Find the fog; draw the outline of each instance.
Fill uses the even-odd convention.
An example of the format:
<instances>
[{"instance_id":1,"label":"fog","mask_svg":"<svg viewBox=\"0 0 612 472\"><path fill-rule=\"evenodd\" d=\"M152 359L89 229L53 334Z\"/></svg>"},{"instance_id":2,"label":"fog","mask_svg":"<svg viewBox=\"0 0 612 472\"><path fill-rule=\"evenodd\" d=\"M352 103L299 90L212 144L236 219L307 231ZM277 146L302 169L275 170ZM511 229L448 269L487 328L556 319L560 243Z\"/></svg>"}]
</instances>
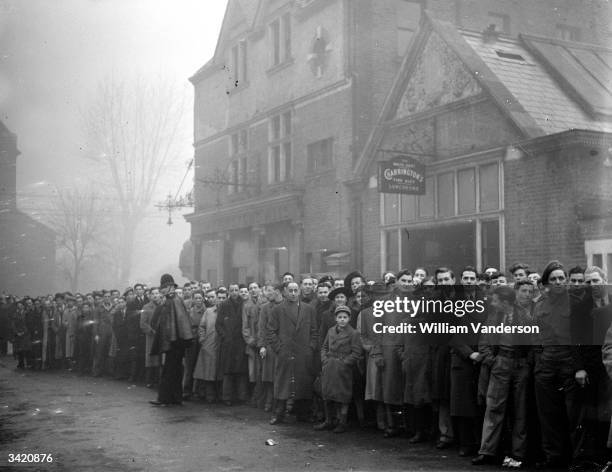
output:
<instances>
[{"instance_id":1,"label":"fog","mask_svg":"<svg viewBox=\"0 0 612 472\"><path fill-rule=\"evenodd\" d=\"M0 119L17 137L17 145L21 153L17 162L18 208L44 223L46 204L58 188L63 189L86 184L97 177L99 170L87 155L83 118L96 95L99 83L104 80L132 82L136 77L151 83L160 78L173 82L185 99L185 109L180 131L182 136L180 157L169 164L162 174L152 202L138 231L130 280L157 282L161 272L169 271L181 280L178 264L181 247L189 237L189 227L180 214L192 211L187 209L172 212L172 226L167 226L168 212L153 207L170 193L176 194L192 157L192 121L193 89L187 79L212 56L225 9L225 0L206 1L194 0L165 1L161 0L65 0L58 1L29 0L0 0ZM191 175L187 175L181 193L191 190Z\"/></svg>"}]
</instances>

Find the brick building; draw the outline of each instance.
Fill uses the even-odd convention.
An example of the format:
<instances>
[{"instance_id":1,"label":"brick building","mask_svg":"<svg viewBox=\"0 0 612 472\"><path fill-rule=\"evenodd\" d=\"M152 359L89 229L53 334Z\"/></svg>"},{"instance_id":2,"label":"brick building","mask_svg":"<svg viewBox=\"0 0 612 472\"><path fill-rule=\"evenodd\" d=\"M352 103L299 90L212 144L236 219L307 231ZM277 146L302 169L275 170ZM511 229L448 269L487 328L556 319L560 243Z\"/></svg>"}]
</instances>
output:
<instances>
[{"instance_id":1,"label":"brick building","mask_svg":"<svg viewBox=\"0 0 612 472\"><path fill-rule=\"evenodd\" d=\"M370 163L376 160L374 143L379 135L383 107L389 114L390 96L397 96L401 76L405 76L410 65L405 56L407 50L413 51L424 7L435 17L480 32L492 23L512 35L522 32L570 37L601 43L608 40L607 26L601 19L605 2L593 1L591 9L567 0L520 3L510 0L489 0L484 11L480 2L465 0L380 0L229 0L214 57L190 78L194 86L195 212L187 217L192 226L191 237L194 247L194 276L216 284L237 281L276 279L283 271L344 273L354 267L363 267L368 273L377 274L390 256L379 257L387 246L380 225L380 210L365 211L379 205L379 196L368 191ZM488 132L500 111L470 96L469 117L479 116L472 126L483 126L479 134ZM511 126L491 133L489 140L512 143L521 141L527 136ZM489 227L487 235L504 255L503 239L494 237L495 227ZM438 68L422 72L437 84ZM447 132L461 132L448 126Z\"/></svg>"},{"instance_id":2,"label":"brick building","mask_svg":"<svg viewBox=\"0 0 612 472\"><path fill-rule=\"evenodd\" d=\"M365 256L359 265L369 274L422 264L430 269L444 264L455 269L473 263L480 271L489 266L505 268L517 260L527 262L541 270L549 260L558 258L568 264L596 264L612 270L612 88L610 81L612 50L603 47L521 34L518 38L502 37L492 32L478 33L463 30L425 14L415 40L408 52L369 141L356 166L353 199L357 218L353 230L361 236L362 245L356 252ZM394 152L410 154L426 166L426 195L378 194L377 187L377 161L388 159Z\"/></svg>"},{"instance_id":3,"label":"brick building","mask_svg":"<svg viewBox=\"0 0 612 472\"><path fill-rule=\"evenodd\" d=\"M49 228L17 209L16 186L17 158L19 154L16 135L9 131L7 127L0 120L0 291L19 295L49 293L54 289L55 281L55 233Z\"/></svg>"}]
</instances>

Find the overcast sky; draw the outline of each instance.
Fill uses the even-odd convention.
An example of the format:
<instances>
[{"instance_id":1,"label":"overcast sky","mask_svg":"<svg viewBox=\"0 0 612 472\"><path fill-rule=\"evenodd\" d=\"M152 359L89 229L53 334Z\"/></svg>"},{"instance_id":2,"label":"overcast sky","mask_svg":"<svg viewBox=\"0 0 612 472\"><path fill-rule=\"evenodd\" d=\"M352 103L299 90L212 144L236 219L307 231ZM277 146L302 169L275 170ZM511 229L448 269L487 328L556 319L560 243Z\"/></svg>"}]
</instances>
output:
<instances>
[{"instance_id":1,"label":"overcast sky","mask_svg":"<svg viewBox=\"0 0 612 472\"><path fill-rule=\"evenodd\" d=\"M174 78L187 96L185 157L174 166L175 171L160 182L159 192L162 196L177 189L191 156L193 92L188 78L213 55L227 0L0 0L0 117L9 129L17 134L21 155L18 160L18 177L19 205L27 211L36 206L36 195L50 193L53 186L69 186L77 173L75 169L85 168L88 164L79 151L83 140L83 128L80 122L80 115L93 95L100 80L111 75L118 78L161 74ZM175 215L173 227L166 226L167 214L162 214L151 208L144 229L157 232L159 247L152 247L153 254L141 254L133 275L139 278L177 263L181 245L189 236L189 227L179 215Z\"/></svg>"}]
</instances>

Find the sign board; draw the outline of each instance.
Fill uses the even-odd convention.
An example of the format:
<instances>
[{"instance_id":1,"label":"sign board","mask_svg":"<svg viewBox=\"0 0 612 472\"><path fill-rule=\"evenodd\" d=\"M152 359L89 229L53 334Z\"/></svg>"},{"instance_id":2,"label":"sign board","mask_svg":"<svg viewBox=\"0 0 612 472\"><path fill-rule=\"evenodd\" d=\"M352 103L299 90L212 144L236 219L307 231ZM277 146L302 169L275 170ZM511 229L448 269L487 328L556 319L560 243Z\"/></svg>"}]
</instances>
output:
<instances>
[{"instance_id":1,"label":"sign board","mask_svg":"<svg viewBox=\"0 0 612 472\"><path fill-rule=\"evenodd\" d=\"M379 162L378 173L378 193L384 193L424 195L426 191L425 186L425 165L410 156L398 154L386 161Z\"/></svg>"}]
</instances>

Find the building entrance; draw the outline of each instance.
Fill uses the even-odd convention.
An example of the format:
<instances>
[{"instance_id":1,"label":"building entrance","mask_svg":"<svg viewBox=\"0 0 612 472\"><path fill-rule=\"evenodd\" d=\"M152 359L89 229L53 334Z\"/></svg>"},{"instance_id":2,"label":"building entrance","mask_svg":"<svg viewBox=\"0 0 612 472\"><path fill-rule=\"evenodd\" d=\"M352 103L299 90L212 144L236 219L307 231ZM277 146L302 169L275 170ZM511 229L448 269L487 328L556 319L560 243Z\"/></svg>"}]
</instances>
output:
<instances>
[{"instance_id":1,"label":"building entrance","mask_svg":"<svg viewBox=\"0 0 612 472\"><path fill-rule=\"evenodd\" d=\"M418 266L423 266L431 270L441 266L449 267L456 273L466 265L472 265L476 263L476 242L475 238L476 224L472 222L462 222L453 224L438 226L431 228L411 230L407 228L402 231L402 267L413 269Z\"/></svg>"}]
</instances>

